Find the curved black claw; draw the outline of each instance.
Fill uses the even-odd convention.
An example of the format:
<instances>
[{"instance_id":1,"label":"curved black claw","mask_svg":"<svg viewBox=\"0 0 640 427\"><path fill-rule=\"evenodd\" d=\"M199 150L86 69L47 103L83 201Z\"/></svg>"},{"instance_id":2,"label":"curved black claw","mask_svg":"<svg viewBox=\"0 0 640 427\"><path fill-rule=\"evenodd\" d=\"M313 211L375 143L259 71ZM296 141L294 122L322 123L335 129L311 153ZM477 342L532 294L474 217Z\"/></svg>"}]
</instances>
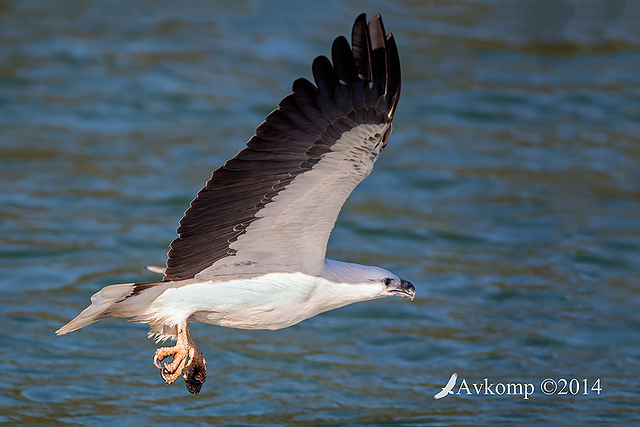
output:
<instances>
[{"instance_id":1,"label":"curved black claw","mask_svg":"<svg viewBox=\"0 0 640 427\"><path fill-rule=\"evenodd\" d=\"M194 395L198 395L203 385L206 380L206 363L203 357L201 355L199 358L197 357L192 360L183 372L183 376L187 390Z\"/></svg>"}]
</instances>

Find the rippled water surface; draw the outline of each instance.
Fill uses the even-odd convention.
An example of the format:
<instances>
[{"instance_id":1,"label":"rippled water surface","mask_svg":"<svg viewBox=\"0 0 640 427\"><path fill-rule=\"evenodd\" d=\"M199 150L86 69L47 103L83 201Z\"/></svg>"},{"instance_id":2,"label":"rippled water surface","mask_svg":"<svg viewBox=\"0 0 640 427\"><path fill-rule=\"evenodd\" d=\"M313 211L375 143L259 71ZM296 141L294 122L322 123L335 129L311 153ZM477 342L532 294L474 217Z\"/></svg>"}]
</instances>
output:
<instances>
[{"instance_id":1,"label":"rippled water surface","mask_svg":"<svg viewBox=\"0 0 640 427\"><path fill-rule=\"evenodd\" d=\"M583 424L640 423L640 9L634 1L370 1L338 2L318 2L102 2L0 1L0 421L15 425L167 425L171 424L310 425ZM391 140L372 175L358 187L343 210L329 245L330 258L383 266L416 284L418 296L412 303L398 298L359 304L324 314L282 331L245 331L195 324L191 329L208 361L209 377L200 396L189 395L181 382L166 387L150 361L156 347L142 325L111 319L59 338L53 332L87 305L91 294L107 284L158 279L142 266L163 264L179 218L212 170L238 151L299 76L309 77L313 56L327 53L334 36L347 33L359 12L382 12L386 27L397 37L403 66L403 90ZM545 378L587 380L588 392L544 395L540 385ZM494 384L535 384L535 393L528 397L473 390L485 380ZM460 375L452 396L433 399L454 372ZM591 388L600 379L600 393Z\"/></svg>"}]
</instances>

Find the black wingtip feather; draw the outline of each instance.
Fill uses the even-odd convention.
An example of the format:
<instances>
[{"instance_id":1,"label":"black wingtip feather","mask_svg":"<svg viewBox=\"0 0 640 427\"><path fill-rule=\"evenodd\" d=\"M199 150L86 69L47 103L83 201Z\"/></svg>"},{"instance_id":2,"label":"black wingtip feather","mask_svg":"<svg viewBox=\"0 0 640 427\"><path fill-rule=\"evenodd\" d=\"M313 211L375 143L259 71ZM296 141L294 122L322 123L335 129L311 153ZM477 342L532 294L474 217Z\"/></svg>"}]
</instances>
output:
<instances>
[{"instance_id":1,"label":"black wingtip feather","mask_svg":"<svg viewBox=\"0 0 640 427\"><path fill-rule=\"evenodd\" d=\"M369 60L371 45L370 37L366 20L366 14L360 14L354 23L352 31L352 50L359 78L365 81L371 81L371 72Z\"/></svg>"},{"instance_id":2,"label":"black wingtip feather","mask_svg":"<svg viewBox=\"0 0 640 427\"><path fill-rule=\"evenodd\" d=\"M387 101L386 108L389 112L389 117L393 118L399 100L401 89L401 68L398 50L395 40L392 34L390 32L387 36L387 40L386 45L388 61L388 79L387 90L385 97Z\"/></svg>"},{"instance_id":3,"label":"black wingtip feather","mask_svg":"<svg viewBox=\"0 0 640 427\"><path fill-rule=\"evenodd\" d=\"M331 93L339 83L336 72L329 59L325 56L317 56L312 63L312 71L316 85L321 92L325 91Z\"/></svg>"},{"instance_id":4,"label":"black wingtip feather","mask_svg":"<svg viewBox=\"0 0 640 427\"><path fill-rule=\"evenodd\" d=\"M358 74L354 58L351 49L347 40L344 36L338 36L332 45L332 59L338 79L341 85L349 86L358 80Z\"/></svg>"}]
</instances>

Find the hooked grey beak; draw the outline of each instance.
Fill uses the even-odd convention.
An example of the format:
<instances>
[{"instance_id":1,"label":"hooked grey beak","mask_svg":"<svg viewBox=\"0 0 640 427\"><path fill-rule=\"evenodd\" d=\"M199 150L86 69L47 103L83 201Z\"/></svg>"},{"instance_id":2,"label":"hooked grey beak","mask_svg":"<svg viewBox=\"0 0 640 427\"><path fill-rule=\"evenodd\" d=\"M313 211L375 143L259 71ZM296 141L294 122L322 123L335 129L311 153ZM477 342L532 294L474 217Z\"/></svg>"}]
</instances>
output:
<instances>
[{"instance_id":1,"label":"hooked grey beak","mask_svg":"<svg viewBox=\"0 0 640 427\"><path fill-rule=\"evenodd\" d=\"M394 281L388 285L388 289L391 294L400 296L404 298L409 299L412 301L415 297L415 289L412 283L406 280L401 280L399 281Z\"/></svg>"}]
</instances>

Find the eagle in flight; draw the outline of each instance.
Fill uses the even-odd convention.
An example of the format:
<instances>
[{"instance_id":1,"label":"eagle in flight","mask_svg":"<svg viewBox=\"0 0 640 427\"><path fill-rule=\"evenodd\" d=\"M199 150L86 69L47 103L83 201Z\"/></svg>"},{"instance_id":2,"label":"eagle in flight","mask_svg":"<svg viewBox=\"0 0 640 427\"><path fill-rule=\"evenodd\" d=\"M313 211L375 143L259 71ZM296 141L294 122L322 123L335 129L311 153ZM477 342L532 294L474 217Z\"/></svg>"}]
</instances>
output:
<instances>
[{"instance_id":1,"label":"eagle in flight","mask_svg":"<svg viewBox=\"0 0 640 427\"><path fill-rule=\"evenodd\" d=\"M368 24L363 13L354 22L350 45L344 36L336 37L331 50L331 60L324 56L315 57L312 68L315 85L302 77L293 83L293 90L265 120L239 153L216 170L185 212L177 230L178 236L171 244L162 282L118 284L105 287L91 297L91 305L57 331L60 336L105 318L122 317L150 325L149 335L158 341L175 340L176 346L159 348L152 359L168 385L182 375L190 392L198 395L206 378L206 361L189 333L188 323L198 322L243 329L279 329L288 327L318 314L356 302L391 296L413 299L416 291L411 283L382 268L325 259L327 243L341 208L352 191L370 172L389 139L400 93L401 75L399 56L393 36L386 33L379 13Z\"/></svg>"}]
</instances>

